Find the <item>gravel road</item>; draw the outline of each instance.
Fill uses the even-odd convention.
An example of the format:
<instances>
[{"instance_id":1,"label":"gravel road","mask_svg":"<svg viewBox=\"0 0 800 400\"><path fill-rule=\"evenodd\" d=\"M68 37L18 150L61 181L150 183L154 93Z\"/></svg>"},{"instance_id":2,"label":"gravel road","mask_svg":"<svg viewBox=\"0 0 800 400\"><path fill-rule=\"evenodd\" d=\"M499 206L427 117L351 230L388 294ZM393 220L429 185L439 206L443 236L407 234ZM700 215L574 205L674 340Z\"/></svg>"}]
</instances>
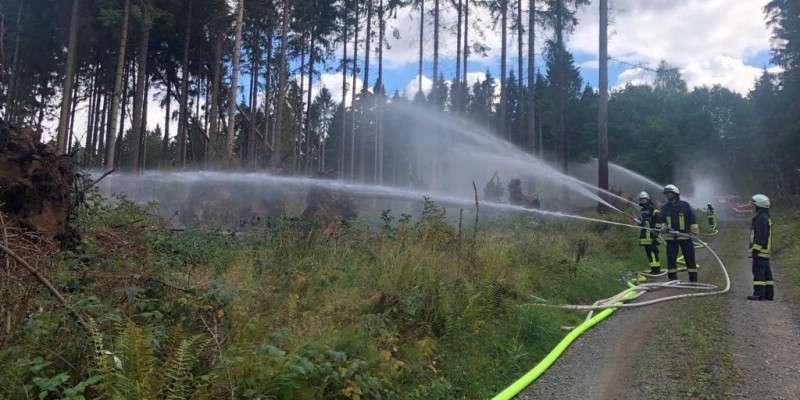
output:
<instances>
[{"instance_id":1,"label":"gravel road","mask_svg":"<svg viewBox=\"0 0 800 400\"><path fill-rule=\"evenodd\" d=\"M780 256L776 255L773 263L776 285L776 299L772 302L754 302L744 299L752 290L750 260L745 258L749 221L735 221L721 227L720 234L711 238L709 243L726 264L732 279L731 292L723 296L678 300L635 309L621 309L579 338L547 372L519 395L516 399L592 399L596 400L657 398L662 399L705 398L728 399L800 399L800 293L782 279L781 270ZM722 285L722 275L707 251L698 250L698 259L701 265L700 280ZM652 299L656 295L672 295L666 292L649 294L644 299ZM687 280L684 272L679 277Z\"/></svg>"}]
</instances>

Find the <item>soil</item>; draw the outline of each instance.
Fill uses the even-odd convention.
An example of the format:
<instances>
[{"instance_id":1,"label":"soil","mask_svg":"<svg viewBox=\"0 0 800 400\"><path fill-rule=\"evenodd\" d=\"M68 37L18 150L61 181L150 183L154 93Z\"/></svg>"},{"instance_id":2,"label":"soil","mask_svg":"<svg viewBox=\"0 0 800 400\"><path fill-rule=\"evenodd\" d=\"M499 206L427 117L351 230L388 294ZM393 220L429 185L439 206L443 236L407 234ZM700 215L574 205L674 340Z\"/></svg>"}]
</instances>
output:
<instances>
[{"instance_id":1,"label":"soil","mask_svg":"<svg viewBox=\"0 0 800 400\"><path fill-rule=\"evenodd\" d=\"M71 209L70 195L73 185L74 175L72 162L69 156L58 156L52 147L41 143L41 133L28 128L18 129L0 120L0 210L16 225L32 231L59 239L68 237L68 222Z\"/></svg>"}]
</instances>

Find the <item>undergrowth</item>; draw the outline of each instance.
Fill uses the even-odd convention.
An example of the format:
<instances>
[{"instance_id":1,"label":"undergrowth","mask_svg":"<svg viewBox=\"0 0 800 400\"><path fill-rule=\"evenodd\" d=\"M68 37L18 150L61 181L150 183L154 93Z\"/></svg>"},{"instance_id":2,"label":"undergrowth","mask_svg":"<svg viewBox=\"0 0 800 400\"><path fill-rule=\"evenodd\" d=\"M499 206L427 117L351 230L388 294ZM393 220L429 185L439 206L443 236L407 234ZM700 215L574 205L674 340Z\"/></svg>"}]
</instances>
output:
<instances>
[{"instance_id":1,"label":"undergrowth","mask_svg":"<svg viewBox=\"0 0 800 400\"><path fill-rule=\"evenodd\" d=\"M345 223L334 231L290 215L261 221L236 234L219 231L173 231L168 221L155 216L154 205L139 207L125 198L92 201L76 214L75 225L84 234L76 247L55 260L55 283L80 313L89 317L89 331L71 321L69 313L50 300L43 289L24 326L13 327L0 352L0 398L219 399L476 399L491 397L533 366L565 335L563 325L573 325L583 318L581 314L532 305L542 299L555 303L591 303L621 290L620 278L646 264L636 244L638 232L604 225L536 217L531 214L484 216L474 238L467 222L459 229L442 209L426 198L419 217L383 211L379 227Z\"/></svg>"}]
</instances>

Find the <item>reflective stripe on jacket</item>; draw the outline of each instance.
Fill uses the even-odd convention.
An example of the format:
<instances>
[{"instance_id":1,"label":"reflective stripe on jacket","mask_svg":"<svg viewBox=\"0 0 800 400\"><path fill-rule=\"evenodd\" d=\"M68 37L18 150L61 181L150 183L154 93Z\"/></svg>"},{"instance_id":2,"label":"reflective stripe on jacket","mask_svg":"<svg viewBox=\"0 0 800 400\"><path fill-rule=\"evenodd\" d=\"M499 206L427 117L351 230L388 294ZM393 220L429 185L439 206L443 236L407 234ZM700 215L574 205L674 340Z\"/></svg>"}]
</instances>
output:
<instances>
[{"instance_id":1,"label":"reflective stripe on jacket","mask_svg":"<svg viewBox=\"0 0 800 400\"><path fill-rule=\"evenodd\" d=\"M751 249L753 256L764 258L770 258L772 247L772 220L768 209L759 209L759 210L752 220L751 230L750 235Z\"/></svg>"},{"instance_id":2,"label":"reflective stripe on jacket","mask_svg":"<svg viewBox=\"0 0 800 400\"><path fill-rule=\"evenodd\" d=\"M681 233L690 234L693 229L697 230L699 227L695 214L689 203L678 198L675 203L667 202L661 209L662 214L667 228L671 231L676 231ZM689 240L689 237L665 234L665 240Z\"/></svg>"},{"instance_id":3,"label":"reflective stripe on jacket","mask_svg":"<svg viewBox=\"0 0 800 400\"><path fill-rule=\"evenodd\" d=\"M640 245L650 245L656 242L658 233L651 230L652 228L661 229L662 225L662 218L661 213L651 202L641 207L641 216L639 225L645 228L640 231Z\"/></svg>"}]
</instances>

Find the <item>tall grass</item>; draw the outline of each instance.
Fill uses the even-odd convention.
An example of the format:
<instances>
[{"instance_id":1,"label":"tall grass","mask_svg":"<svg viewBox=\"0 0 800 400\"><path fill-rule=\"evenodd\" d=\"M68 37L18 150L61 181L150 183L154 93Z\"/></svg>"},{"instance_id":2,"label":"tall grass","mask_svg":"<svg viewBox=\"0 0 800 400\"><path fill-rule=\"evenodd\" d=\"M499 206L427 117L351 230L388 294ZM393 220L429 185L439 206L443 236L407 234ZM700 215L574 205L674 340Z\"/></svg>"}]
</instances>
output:
<instances>
[{"instance_id":1,"label":"tall grass","mask_svg":"<svg viewBox=\"0 0 800 400\"><path fill-rule=\"evenodd\" d=\"M560 327L576 323L583 315L530 305L540 297L552 302L588 303L621 290L619 278L648 264L637 245L638 231L524 215L483 216L475 238L466 226L460 232L443 210L426 200L417 219L383 212L383 227L372 224L344 225L334 230L287 215L248 229L246 237L233 237L216 232L171 232L165 223L123 199L113 204L98 205L80 222L86 233L83 247L60 262L60 279L75 286L70 298L97 321L97 334L90 337L76 328L60 335L51 331L38 341L22 327L0 354L0 363L18 366L0 371L0 397L33 398L44 393L33 380L69 375L43 395L60 397L82 384L87 397L111 396L107 378L110 364L95 348L100 343L124 365L113 375L128 386L162 387L158 393L195 398L273 398L277 399L392 398L446 399L490 397L534 364L566 333ZM146 373L129 367L130 349L139 349L150 357L147 365L173 369L170 385L142 381ZM35 318L56 330L68 316L51 306ZM50 364L34 370L28 365L37 357ZM186 351L197 348L197 357L186 358ZM136 398L115 392L116 398ZM585 249L578 258L579 240ZM76 266L73 259L90 260Z\"/></svg>"}]
</instances>

